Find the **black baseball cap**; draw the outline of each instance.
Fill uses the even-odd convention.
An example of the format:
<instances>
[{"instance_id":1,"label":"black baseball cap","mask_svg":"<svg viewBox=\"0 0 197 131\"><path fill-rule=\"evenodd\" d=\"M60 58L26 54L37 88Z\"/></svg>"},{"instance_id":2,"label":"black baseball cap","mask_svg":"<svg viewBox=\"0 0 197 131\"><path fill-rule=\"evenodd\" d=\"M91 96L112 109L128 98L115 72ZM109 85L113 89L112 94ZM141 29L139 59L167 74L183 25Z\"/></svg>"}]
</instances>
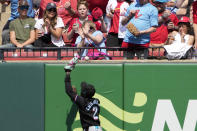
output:
<instances>
[{"instance_id":1,"label":"black baseball cap","mask_svg":"<svg viewBox=\"0 0 197 131\"><path fill-rule=\"evenodd\" d=\"M46 10L55 9L56 9L56 4L54 3L48 3L46 7Z\"/></svg>"}]
</instances>

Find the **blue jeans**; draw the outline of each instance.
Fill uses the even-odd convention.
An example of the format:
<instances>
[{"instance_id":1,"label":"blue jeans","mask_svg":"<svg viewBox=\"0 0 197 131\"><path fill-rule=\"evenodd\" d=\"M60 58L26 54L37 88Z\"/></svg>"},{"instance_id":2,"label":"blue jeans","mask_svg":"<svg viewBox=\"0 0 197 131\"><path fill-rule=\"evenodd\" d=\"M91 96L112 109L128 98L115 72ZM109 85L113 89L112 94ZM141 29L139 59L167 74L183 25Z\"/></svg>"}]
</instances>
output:
<instances>
[{"instance_id":1,"label":"blue jeans","mask_svg":"<svg viewBox=\"0 0 197 131\"><path fill-rule=\"evenodd\" d=\"M3 57L4 53L3 55L4 51L3 48L9 48L16 47L14 44L8 43L10 44L1 45L0 48L0 60L4 59L3 58ZM25 49L25 51L32 51L32 49L29 49L30 48L33 48L33 45L27 45L25 46L24 47L24 48L28 48L28 49ZM6 49L6 50L7 50L8 49Z\"/></svg>"},{"instance_id":2,"label":"blue jeans","mask_svg":"<svg viewBox=\"0 0 197 131\"><path fill-rule=\"evenodd\" d=\"M10 48L15 47L17 46L11 43L3 45L2 46L1 44L0 49L5 48ZM33 48L33 45L29 44L31 45L27 45L23 47L25 48Z\"/></svg>"},{"instance_id":3,"label":"blue jeans","mask_svg":"<svg viewBox=\"0 0 197 131\"><path fill-rule=\"evenodd\" d=\"M2 45L4 45L8 43L10 43L10 36L9 25L11 21L9 19L6 24L5 24L3 29L2 32Z\"/></svg>"}]
</instances>

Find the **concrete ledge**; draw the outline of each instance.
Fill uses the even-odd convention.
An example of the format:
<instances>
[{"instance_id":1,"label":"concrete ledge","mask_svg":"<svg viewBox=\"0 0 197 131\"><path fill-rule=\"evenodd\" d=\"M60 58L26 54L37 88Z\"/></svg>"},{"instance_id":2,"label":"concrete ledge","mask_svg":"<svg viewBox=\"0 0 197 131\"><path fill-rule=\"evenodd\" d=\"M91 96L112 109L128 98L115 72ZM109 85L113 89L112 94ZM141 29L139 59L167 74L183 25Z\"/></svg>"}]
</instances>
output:
<instances>
[{"instance_id":1,"label":"concrete ledge","mask_svg":"<svg viewBox=\"0 0 197 131\"><path fill-rule=\"evenodd\" d=\"M133 64L138 63L136 64L143 63L157 63L155 64L166 63L168 64L173 63L171 64L175 63L179 64L180 62L180 64L187 63L185 64L189 63L193 63L196 64L197 62L197 60L91 60L87 61L83 60L81 60L80 59L79 64L111 64L118 63L116 64L121 63L135 63ZM34 61L30 60L26 60L24 61L3 61L2 63L29 63L54 63L65 64L69 62L69 60L54 60L46 61L40 60L36 61L36 60Z\"/></svg>"}]
</instances>

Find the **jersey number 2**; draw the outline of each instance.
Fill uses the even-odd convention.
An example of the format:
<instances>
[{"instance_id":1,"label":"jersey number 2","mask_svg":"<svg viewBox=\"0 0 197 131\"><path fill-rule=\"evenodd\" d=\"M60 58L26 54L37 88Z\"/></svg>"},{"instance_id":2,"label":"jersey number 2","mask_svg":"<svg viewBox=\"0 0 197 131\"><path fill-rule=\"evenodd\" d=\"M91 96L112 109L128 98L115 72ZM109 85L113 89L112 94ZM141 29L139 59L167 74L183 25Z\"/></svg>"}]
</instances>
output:
<instances>
[{"instance_id":1,"label":"jersey number 2","mask_svg":"<svg viewBox=\"0 0 197 131\"><path fill-rule=\"evenodd\" d=\"M94 106L96 107L92 107L94 108L92 109L94 113L93 115L93 119L96 120L98 120L98 107Z\"/></svg>"}]
</instances>

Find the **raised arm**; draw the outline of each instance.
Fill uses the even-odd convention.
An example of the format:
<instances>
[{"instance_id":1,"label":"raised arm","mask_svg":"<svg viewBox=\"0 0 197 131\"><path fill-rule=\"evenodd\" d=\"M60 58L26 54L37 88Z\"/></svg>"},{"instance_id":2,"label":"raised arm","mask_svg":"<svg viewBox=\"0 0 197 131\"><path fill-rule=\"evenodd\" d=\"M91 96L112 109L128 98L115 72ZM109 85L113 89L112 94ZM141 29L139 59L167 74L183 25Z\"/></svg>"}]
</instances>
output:
<instances>
[{"instance_id":1,"label":"raised arm","mask_svg":"<svg viewBox=\"0 0 197 131\"><path fill-rule=\"evenodd\" d=\"M69 27L70 31L65 32L67 33L67 37L70 41L72 39L76 31L78 31L78 25L76 24L72 24L74 25L70 25ZM70 28L71 28L71 29L70 30Z\"/></svg>"},{"instance_id":2,"label":"raised arm","mask_svg":"<svg viewBox=\"0 0 197 131\"><path fill-rule=\"evenodd\" d=\"M65 4L65 8L69 13L72 17L73 16L76 14L76 8L71 7L71 2L69 1L68 0Z\"/></svg>"},{"instance_id":3,"label":"raised arm","mask_svg":"<svg viewBox=\"0 0 197 131\"><path fill-rule=\"evenodd\" d=\"M101 32L103 33L107 33L107 27L104 20L103 16L102 15L99 19L101 22Z\"/></svg>"},{"instance_id":4,"label":"raised arm","mask_svg":"<svg viewBox=\"0 0 197 131\"><path fill-rule=\"evenodd\" d=\"M79 106L83 106L84 104L84 98L83 97L78 95L76 89L77 88L75 88L71 85L71 81L70 74L72 70L71 70L64 68L66 73L65 80L65 90L67 94L71 99L71 100ZM71 61L73 61L72 59Z\"/></svg>"},{"instance_id":5,"label":"raised arm","mask_svg":"<svg viewBox=\"0 0 197 131\"><path fill-rule=\"evenodd\" d=\"M185 0L177 0L175 6L179 8L180 8Z\"/></svg>"},{"instance_id":6,"label":"raised arm","mask_svg":"<svg viewBox=\"0 0 197 131\"><path fill-rule=\"evenodd\" d=\"M48 27L49 31L55 38L60 39L62 37L62 33L64 25L62 19L61 18L57 18L57 23L58 27L51 27L53 26L49 23L51 23L49 19L47 17L45 21L45 22Z\"/></svg>"},{"instance_id":7,"label":"raised arm","mask_svg":"<svg viewBox=\"0 0 197 131\"><path fill-rule=\"evenodd\" d=\"M103 39L103 35L102 34L98 34L95 36L91 34L93 33L90 33L90 31L84 28L82 28L83 32L85 37L90 39L91 40L96 44L100 44L101 43Z\"/></svg>"},{"instance_id":8,"label":"raised arm","mask_svg":"<svg viewBox=\"0 0 197 131\"><path fill-rule=\"evenodd\" d=\"M68 70L66 71L65 82L65 90L66 92L73 102L75 102L78 95L77 94L73 89L71 84L70 71Z\"/></svg>"}]
</instances>

